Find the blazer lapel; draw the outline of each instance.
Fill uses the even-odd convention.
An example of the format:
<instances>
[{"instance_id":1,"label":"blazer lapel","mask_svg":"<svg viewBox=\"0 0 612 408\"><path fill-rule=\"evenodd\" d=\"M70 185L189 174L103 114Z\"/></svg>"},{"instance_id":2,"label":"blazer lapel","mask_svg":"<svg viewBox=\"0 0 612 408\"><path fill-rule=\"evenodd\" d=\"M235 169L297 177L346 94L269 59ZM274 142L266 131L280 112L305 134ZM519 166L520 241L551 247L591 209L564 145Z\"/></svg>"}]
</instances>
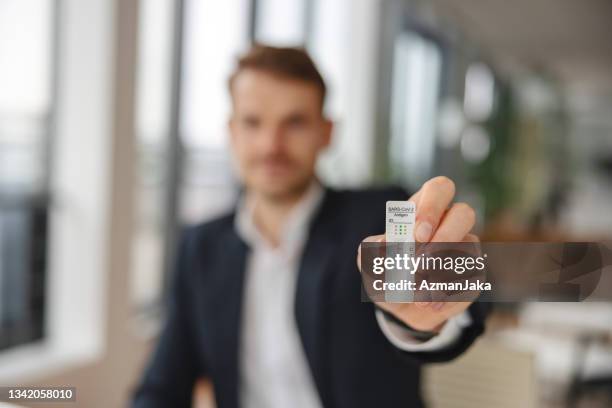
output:
<instances>
[{"instance_id":1,"label":"blazer lapel","mask_svg":"<svg viewBox=\"0 0 612 408\"><path fill-rule=\"evenodd\" d=\"M309 365L321 398L325 406L329 406L329 402L328 378L329 374L324 365L330 360L323 355L326 328L325 319L326 307L330 298L326 283L326 279L332 275L328 272L333 253L338 243L337 236L338 212L333 210L337 204L336 193L327 190L320 209L311 226L310 233L304 249L299 270L295 302L295 312L298 329Z\"/></svg>"},{"instance_id":2,"label":"blazer lapel","mask_svg":"<svg viewBox=\"0 0 612 408\"><path fill-rule=\"evenodd\" d=\"M238 401L239 363L238 359L244 282L247 255L249 248L238 236L233 228L220 238L223 250L216 274L216 281L215 288L222 288L215 296L217 323L214 334L215 342L215 349L224 351L217 354L219 360L218 369L219 367L218 377L223 377L217 384L217 392L222 395L227 407L238 407Z\"/></svg>"}]
</instances>

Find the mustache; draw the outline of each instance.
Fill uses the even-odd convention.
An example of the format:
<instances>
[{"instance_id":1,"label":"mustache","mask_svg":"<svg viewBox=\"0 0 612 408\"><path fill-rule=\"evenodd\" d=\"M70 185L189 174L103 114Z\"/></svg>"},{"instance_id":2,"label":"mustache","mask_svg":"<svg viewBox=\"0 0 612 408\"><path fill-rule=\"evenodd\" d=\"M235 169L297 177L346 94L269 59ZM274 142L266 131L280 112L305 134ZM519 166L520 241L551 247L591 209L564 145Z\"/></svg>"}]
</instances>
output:
<instances>
[{"instance_id":1,"label":"mustache","mask_svg":"<svg viewBox=\"0 0 612 408\"><path fill-rule=\"evenodd\" d=\"M260 165L294 165L295 161L288 156L284 154L276 154L272 155L268 155L260 157L254 159L253 163Z\"/></svg>"}]
</instances>

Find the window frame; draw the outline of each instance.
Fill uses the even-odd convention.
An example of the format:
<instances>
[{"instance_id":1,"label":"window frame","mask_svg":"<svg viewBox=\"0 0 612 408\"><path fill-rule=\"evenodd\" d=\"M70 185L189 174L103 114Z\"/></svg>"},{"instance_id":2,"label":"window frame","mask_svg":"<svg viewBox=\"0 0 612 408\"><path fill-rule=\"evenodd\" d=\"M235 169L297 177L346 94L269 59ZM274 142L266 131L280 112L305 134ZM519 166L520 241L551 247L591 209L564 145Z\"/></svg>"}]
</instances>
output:
<instances>
[{"instance_id":1,"label":"window frame","mask_svg":"<svg viewBox=\"0 0 612 408\"><path fill-rule=\"evenodd\" d=\"M30 244L28 252L31 256L27 263L30 276L29 283L29 289L32 295L30 302L30 315L28 320L21 322L15 327L3 328L3 337L0 341L0 354L19 347L44 340L47 332L46 328L48 316L46 283L49 272L48 263L47 247L49 239L49 220L53 202L51 192L51 186L53 162L53 146L56 136L55 128L57 108L58 67L60 19L62 0L49 0L49 23L50 31L47 39L49 51L49 60L50 66L47 79L49 96L49 104L42 129L42 168L41 183L37 191L27 192L23 197L9 198L0 197L0 208L5 208L10 211L22 210L29 212L29 223Z\"/></svg>"}]
</instances>

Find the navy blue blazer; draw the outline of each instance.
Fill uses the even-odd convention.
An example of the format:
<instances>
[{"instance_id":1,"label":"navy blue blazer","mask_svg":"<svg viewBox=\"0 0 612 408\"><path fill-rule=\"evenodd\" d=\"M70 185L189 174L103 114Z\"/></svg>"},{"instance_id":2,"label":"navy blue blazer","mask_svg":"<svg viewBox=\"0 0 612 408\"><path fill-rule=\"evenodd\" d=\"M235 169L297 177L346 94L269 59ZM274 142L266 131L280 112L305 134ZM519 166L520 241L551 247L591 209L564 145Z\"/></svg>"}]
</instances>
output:
<instances>
[{"instance_id":1,"label":"navy blue blazer","mask_svg":"<svg viewBox=\"0 0 612 408\"><path fill-rule=\"evenodd\" d=\"M355 263L358 244L367 236L385 233L385 204L387 200L405 200L409 196L401 188L363 191L340 191L326 190L324 199L312 223L300 265L295 301L295 316L301 340L321 401L325 407L343 408L398 407L419 407L423 405L420 393L420 366L424 363L450 360L465 351L484 330L485 304L476 302L469 309L473 323L463 331L460 339L449 348L433 352L409 353L395 348L382 333L376 321L373 304L361 302L361 278ZM249 249L235 232L233 214L187 229L179 247L174 285L171 292L166 323L151 361L134 396L133 406L139 408L176 407L191 407L193 384L198 377L206 377L212 380L217 406L221 408L235 408L239 406L239 346L245 265Z\"/></svg>"}]
</instances>

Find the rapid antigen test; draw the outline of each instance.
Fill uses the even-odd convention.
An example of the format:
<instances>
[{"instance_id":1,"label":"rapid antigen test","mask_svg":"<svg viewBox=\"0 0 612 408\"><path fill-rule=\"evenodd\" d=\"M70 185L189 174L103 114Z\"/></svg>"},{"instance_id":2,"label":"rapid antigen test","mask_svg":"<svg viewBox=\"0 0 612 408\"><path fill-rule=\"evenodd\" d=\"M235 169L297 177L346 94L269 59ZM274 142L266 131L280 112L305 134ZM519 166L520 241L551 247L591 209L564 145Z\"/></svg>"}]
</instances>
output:
<instances>
[{"instance_id":1,"label":"rapid antigen test","mask_svg":"<svg viewBox=\"0 0 612 408\"><path fill-rule=\"evenodd\" d=\"M401 255L408 254L409 257L415 257L415 247L414 232L416 209L415 203L408 201L388 201L386 204L386 226L385 237L387 244L394 243L399 243L401 244L387 245L386 254L387 257L393 257L397 254ZM403 280L414 281L414 275L410 269L403 269L401 270L390 270L385 272L386 282L400 282ZM413 292L403 292L391 291L385 293L385 300L389 302L411 302L414 298Z\"/></svg>"}]
</instances>

